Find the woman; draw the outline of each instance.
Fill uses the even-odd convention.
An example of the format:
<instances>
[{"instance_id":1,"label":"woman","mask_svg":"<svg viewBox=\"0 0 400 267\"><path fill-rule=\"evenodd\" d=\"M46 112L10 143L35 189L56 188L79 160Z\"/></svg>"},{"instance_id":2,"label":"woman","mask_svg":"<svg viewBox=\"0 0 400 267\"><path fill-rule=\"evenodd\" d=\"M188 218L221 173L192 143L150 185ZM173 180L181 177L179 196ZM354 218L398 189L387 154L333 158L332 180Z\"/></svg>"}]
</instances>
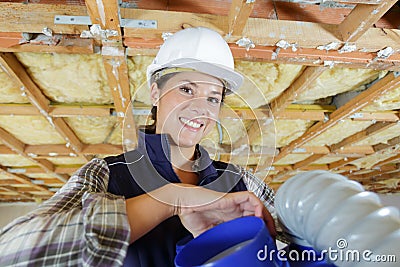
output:
<instances>
[{"instance_id":1,"label":"woman","mask_svg":"<svg viewBox=\"0 0 400 267\"><path fill-rule=\"evenodd\" d=\"M153 62L148 68L147 73L153 105L152 113L154 124L139 132L138 148L118 156L105 158L110 170L109 192L129 198L136 197L169 183L183 183L193 185L199 185L222 192L253 191L272 211L273 191L247 171L230 164L211 160L206 150L199 145L200 140L215 126L224 96L239 88L242 82L242 76L233 70L234 63L231 52L227 44L218 33L206 28L189 28L176 33L163 44ZM191 234L184 226L178 216L167 217L156 217L154 221L149 223L148 232L139 238L129 246L124 266L173 266L176 243L202 231L191 230ZM264 207L264 216L270 230L274 236L274 226L272 217ZM169 202L164 199L158 199L164 202Z\"/></svg>"},{"instance_id":2,"label":"woman","mask_svg":"<svg viewBox=\"0 0 400 267\"><path fill-rule=\"evenodd\" d=\"M147 129L139 132L138 148L118 156L104 159L94 159L78 170L56 194L31 213L17 219L0 231L0 266L67 266L162 266L174 266L176 244L184 238L196 236L219 223L242 216L253 215L264 218L272 235L274 235L273 219L264 206L272 208L273 192L249 173L232 165L211 160L207 151L197 144L214 127L225 94L237 89L241 82L241 76L233 71L233 59L228 46L218 34L205 28L194 28L178 32L162 46L154 62L148 70L155 124Z\"/></svg>"}]
</instances>

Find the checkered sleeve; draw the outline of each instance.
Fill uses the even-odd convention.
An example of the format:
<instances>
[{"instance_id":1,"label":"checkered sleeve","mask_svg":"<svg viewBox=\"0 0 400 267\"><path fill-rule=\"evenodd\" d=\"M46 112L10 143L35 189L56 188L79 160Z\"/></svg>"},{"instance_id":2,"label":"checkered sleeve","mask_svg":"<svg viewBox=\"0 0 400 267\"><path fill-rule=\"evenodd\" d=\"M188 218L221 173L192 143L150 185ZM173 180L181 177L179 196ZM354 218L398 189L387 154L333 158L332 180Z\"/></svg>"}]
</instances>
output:
<instances>
[{"instance_id":1,"label":"checkered sleeve","mask_svg":"<svg viewBox=\"0 0 400 267\"><path fill-rule=\"evenodd\" d=\"M260 180L260 179L250 172L242 167L238 167L241 175L246 186L248 191L252 192L260 199L271 214L274 218L276 217L275 212L274 206L274 202L275 194L272 188L271 188L264 182Z\"/></svg>"},{"instance_id":2,"label":"checkered sleeve","mask_svg":"<svg viewBox=\"0 0 400 267\"><path fill-rule=\"evenodd\" d=\"M100 159L93 159L76 172L62 188L52 197L35 210L22 217L18 218L9 224L0 231L0 266L122 266L129 242L130 229L126 213L124 198L107 193L109 170L105 161Z\"/></svg>"}]
</instances>

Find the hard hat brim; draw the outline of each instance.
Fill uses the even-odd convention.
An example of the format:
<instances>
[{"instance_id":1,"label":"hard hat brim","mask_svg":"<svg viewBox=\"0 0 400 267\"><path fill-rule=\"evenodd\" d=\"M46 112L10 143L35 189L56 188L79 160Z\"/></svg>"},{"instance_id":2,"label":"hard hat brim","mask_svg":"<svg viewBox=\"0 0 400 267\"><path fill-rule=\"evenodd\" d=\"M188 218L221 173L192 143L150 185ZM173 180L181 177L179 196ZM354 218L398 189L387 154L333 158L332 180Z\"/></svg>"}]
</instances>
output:
<instances>
[{"instance_id":1,"label":"hard hat brim","mask_svg":"<svg viewBox=\"0 0 400 267\"><path fill-rule=\"evenodd\" d=\"M158 70L166 68L187 68L195 70L199 72L207 74L215 77L225 81L228 85L228 89L226 93L229 94L238 90L242 84L244 79L242 75L235 71L222 65L213 64L199 60L190 58L179 58L164 65L160 65L155 69L147 71L151 73L149 73L148 80L150 80L151 75Z\"/></svg>"}]
</instances>

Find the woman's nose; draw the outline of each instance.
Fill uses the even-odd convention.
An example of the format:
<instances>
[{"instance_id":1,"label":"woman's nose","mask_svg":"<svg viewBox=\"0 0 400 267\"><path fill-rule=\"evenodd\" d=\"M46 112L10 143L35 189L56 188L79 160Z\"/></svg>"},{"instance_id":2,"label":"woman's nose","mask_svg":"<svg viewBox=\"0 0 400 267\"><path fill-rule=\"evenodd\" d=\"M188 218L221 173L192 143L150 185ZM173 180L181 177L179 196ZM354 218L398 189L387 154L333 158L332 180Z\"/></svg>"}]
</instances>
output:
<instances>
[{"instance_id":1,"label":"woman's nose","mask_svg":"<svg viewBox=\"0 0 400 267\"><path fill-rule=\"evenodd\" d=\"M190 100L190 105L189 105L191 110L195 112L199 115L203 115L206 114L207 110L207 98L205 97L197 97Z\"/></svg>"}]
</instances>

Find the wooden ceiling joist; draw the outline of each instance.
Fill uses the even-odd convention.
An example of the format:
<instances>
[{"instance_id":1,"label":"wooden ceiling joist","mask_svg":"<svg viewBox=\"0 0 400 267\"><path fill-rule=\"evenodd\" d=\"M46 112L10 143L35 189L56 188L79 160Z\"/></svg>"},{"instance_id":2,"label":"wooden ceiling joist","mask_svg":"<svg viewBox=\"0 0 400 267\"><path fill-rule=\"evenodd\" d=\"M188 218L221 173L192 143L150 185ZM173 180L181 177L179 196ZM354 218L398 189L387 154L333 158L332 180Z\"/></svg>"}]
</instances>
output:
<instances>
[{"instance_id":1,"label":"wooden ceiling joist","mask_svg":"<svg viewBox=\"0 0 400 267\"><path fill-rule=\"evenodd\" d=\"M229 23L228 30L228 35L241 35L246 24L248 20L254 6L255 1L241 0L232 0L232 2L228 16Z\"/></svg>"},{"instance_id":2,"label":"wooden ceiling joist","mask_svg":"<svg viewBox=\"0 0 400 267\"><path fill-rule=\"evenodd\" d=\"M11 186L3 185L1 187L0 185L0 189L8 192L17 193L18 195L19 196L23 198L31 200L35 198L34 197L32 194L25 192L20 192Z\"/></svg>"},{"instance_id":3,"label":"wooden ceiling joist","mask_svg":"<svg viewBox=\"0 0 400 267\"><path fill-rule=\"evenodd\" d=\"M285 91L272 101L270 105L272 114L276 117L281 115L282 112L285 111L288 106L295 101L298 95L299 95L309 87L326 69L323 67L307 67L302 73Z\"/></svg>"},{"instance_id":4,"label":"wooden ceiling joist","mask_svg":"<svg viewBox=\"0 0 400 267\"><path fill-rule=\"evenodd\" d=\"M54 194L45 187L32 183L32 181L27 177L25 175L12 173L8 172L6 167L2 166L0 166L0 173L11 178L12 179L20 183L22 183L28 185L30 187L40 191L46 192L50 194Z\"/></svg>"},{"instance_id":5,"label":"wooden ceiling joist","mask_svg":"<svg viewBox=\"0 0 400 267\"><path fill-rule=\"evenodd\" d=\"M37 155L39 157L43 157L64 156L71 156L71 151L64 145L28 145L24 144L23 151L24 153ZM123 153L123 149L121 145L105 144L85 144L81 152L82 154L91 155L114 154L118 154ZM13 154L18 153L5 145L0 145L0 154Z\"/></svg>"},{"instance_id":6,"label":"wooden ceiling joist","mask_svg":"<svg viewBox=\"0 0 400 267\"><path fill-rule=\"evenodd\" d=\"M36 164L46 172L51 173L61 180L61 181L66 182L68 179L68 177L64 175L60 175L54 172L55 168L53 164L49 161L44 159L35 159L29 156L29 154L25 152L25 147L26 145L6 131L4 129L0 128L0 141L10 148L12 150L18 154L30 160L34 163Z\"/></svg>"},{"instance_id":7,"label":"wooden ceiling joist","mask_svg":"<svg viewBox=\"0 0 400 267\"><path fill-rule=\"evenodd\" d=\"M379 122L370 126L366 129L357 133L354 134L344 139L340 142L331 146L331 151L335 152L340 150L347 146L349 146L353 144L363 140L374 135L378 134L383 131L392 127L396 124L394 123Z\"/></svg>"},{"instance_id":8,"label":"wooden ceiling joist","mask_svg":"<svg viewBox=\"0 0 400 267\"><path fill-rule=\"evenodd\" d=\"M398 154L393 156L389 158L382 161L380 161L373 166L371 167L373 168L377 168L383 166L387 164L396 162L400 161L400 153Z\"/></svg>"},{"instance_id":9,"label":"wooden ceiling joist","mask_svg":"<svg viewBox=\"0 0 400 267\"><path fill-rule=\"evenodd\" d=\"M291 153L295 149L305 144L322 133L326 131L338 123L339 121L344 119L357 112L385 93L391 90L398 88L400 85L400 76L396 77L394 73L390 73L369 88L358 95L335 111L331 114L329 119L325 122L319 122L311 127L301 136L282 149L277 157L275 157L275 162Z\"/></svg>"},{"instance_id":10,"label":"wooden ceiling joist","mask_svg":"<svg viewBox=\"0 0 400 267\"><path fill-rule=\"evenodd\" d=\"M369 29L398 1L396 0L386 0L388 1L383 1L378 5L357 4L356 6L346 18L339 24L338 29L342 37L342 41L347 42L345 43L355 42Z\"/></svg>"},{"instance_id":11,"label":"wooden ceiling joist","mask_svg":"<svg viewBox=\"0 0 400 267\"><path fill-rule=\"evenodd\" d=\"M52 118L49 114L50 102L38 87L33 81L25 69L15 56L11 53L0 53L0 63L2 67L13 81L20 87L22 92L26 93L32 105L36 107L40 114L44 116L49 122L65 140L67 144L67 146L71 148L73 153L79 153L82 148L82 143L76 135L63 119L64 118Z\"/></svg>"},{"instance_id":12,"label":"wooden ceiling joist","mask_svg":"<svg viewBox=\"0 0 400 267\"><path fill-rule=\"evenodd\" d=\"M331 32L335 31L336 25L330 25L306 22L260 19L250 17L242 34L236 37L232 36L229 41L233 43L244 36L250 39L257 45L273 46L284 37L289 43L296 42L300 48L315 48L320 45L325 45L332 42L343 42ZM85 6L61 5L54 5L10 3L0 3L0 32L32 32L41 33L44 27L52 29L53 33L66 34L78 34L89 28L85 25L61 24L54 24L55 15L87 16L88 12ZM161 39L162 32L177 32L183 25L198 26L208 26L226 35L229 21L228 16L182 12L121 8L120 13L127 19L157 20L158 29L130 28L124 28L124 37L155 38ZM380 29L369 28L356 42L356 46L367 51L374 52L390 46L395 50L400 49L400 45L389 33L382 34ZM106 9L108 3L104 3L104 15L111 10ZM400 30L390 29L395 34ZM96 1L88 1L89 5ZM369 42L373 36L374 42ZM111 17L116 15L111 13Z\"/></svg>"}]
</instances>

